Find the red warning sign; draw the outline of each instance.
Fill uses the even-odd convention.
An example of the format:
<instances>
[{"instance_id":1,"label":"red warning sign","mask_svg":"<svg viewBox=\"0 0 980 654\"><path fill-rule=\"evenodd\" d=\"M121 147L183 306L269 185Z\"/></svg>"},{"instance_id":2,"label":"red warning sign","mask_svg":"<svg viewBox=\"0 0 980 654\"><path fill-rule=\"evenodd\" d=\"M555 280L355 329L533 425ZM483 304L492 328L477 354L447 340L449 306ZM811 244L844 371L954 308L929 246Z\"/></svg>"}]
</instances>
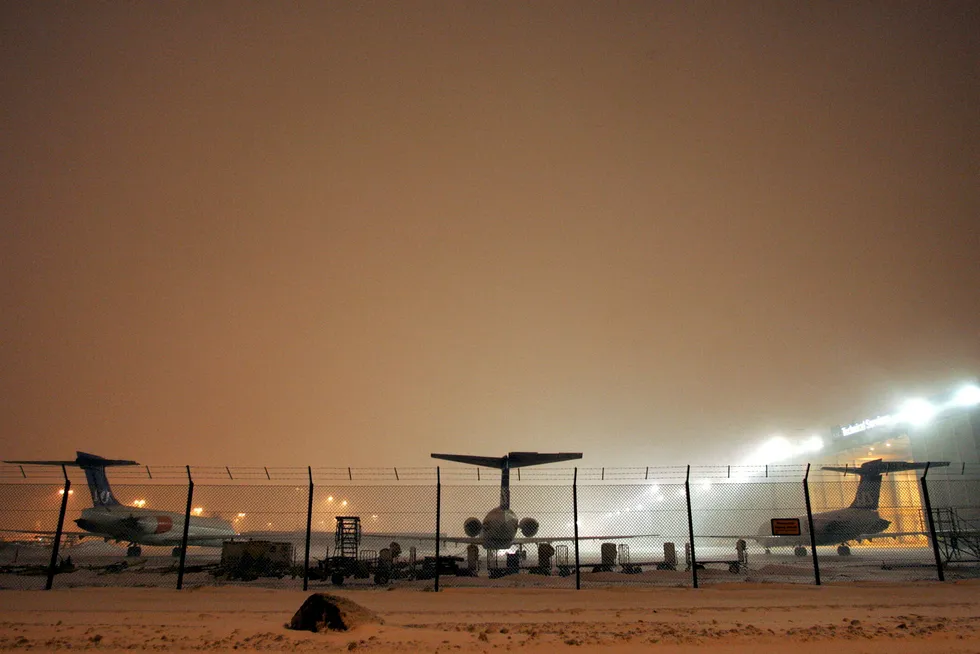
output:
<instances>
[{"instance_id":1,"label":"red warning sign","mask_svg":"<svg viewBox=\"0 0 980 654\"><path fill-rule=\"evenodd\" d=\"M801 533L799 518L772 518L771 525L772 535L777 536L799 536Z\"/></svg>"}]
</instances>

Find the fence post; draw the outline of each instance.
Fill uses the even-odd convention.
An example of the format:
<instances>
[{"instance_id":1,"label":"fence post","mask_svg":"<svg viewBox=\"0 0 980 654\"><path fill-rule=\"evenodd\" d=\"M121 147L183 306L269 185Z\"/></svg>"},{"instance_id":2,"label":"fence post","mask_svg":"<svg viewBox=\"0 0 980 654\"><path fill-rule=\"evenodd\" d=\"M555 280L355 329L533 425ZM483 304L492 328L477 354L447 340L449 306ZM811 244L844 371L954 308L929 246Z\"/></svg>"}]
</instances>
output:
<instances>
[{"instance_id":1,"label":"fence post","mask_svg":"<svg viewBox=\"0 0 980 654\"><path fill-rule=\"evenodd\" d=\"M437 465L437 483L436 506L436 536L435 559L435 568L434 589L437 593L439 591L440 573L441 562L440 559L440 539L441 535L440 531L441 527L440 521L441 511L441 484L440 469Z\"/></svg>"},{"instance_id":2,"label":"fence post","mask_svg":"<svg viewBox=\"0 0 980 654\"><path fill-rule=\"evenodd\" d=\"M687 465L687 470L685 482L685 491L689 532L691 560L690 562L692 571L693 587L698 588L697 562L696 558L694 538L693 519L689 479L690 477L690 465Z\"/></svg>"},{"instance_id":3,"label":"fence post","mask_svg":"<svg viewBox=\"0 0 980 654\"><path fill-rule=\"evenodd\" d=\"M308 590L309 568L311 537L312 514L314 486L313 482L311 466L308 466L309 485L308 500L308 505L306 529L303 588L304 591Z\"/></svg>"},{"instance_id":4,"label":"fence post","mask_svg":"<svg viewBox=\"0 0 980 654\"><path fill-rule=\"evenodd\" d=\"M191 512L194 484L191 473L189 464L186 468L188 479L188 492L184 520L179 560L177 584L177 591L182 589L188 537L189 522Z\"/></svg>"},{"instance_id":5,"label":"fence post","mask_svg":"<svg viewBox=\"0 0 980 654\"><path fill-rule=\"evenodd\" d=\"M579 532L578 515L577 490L577 467L575 467L573 478L573 515L574 537L575 563L576 591L581 589L580 566Z\"/></svg>"},{"instance_id":6,"label":"fence post","mask_svg":"<svg viewBox=\"0 0 980 654\"><path fill-rule=\"evenodd\" d=\"M58 522L55 536L52 547L52 552L46 581L45 590L52 589L54 577L58 564L58 557L60 544L71 484L66 471L66 467L61 465L65 482L62 493L63 493Z\"/></svg>"},{"instance_id":7,"label":"fence post","mask_svg":"<svg viewBox=\"0 0 980 654\"><path fill-rule=\"evenodd\" d=\"M932 508L926 479L931 463L927 462L921 481L924 507L927 515L931 541L936 564L937 572L939 581L945 581L944 573Z\"/></svg>"},{"instance_id":8,"label":"fence post","mask_svg":"<svg viewBox=\"0 0 980 654\"><path fill-rule=\"evenodd\" d=\"M808 477L811 463L808 462L803 483L805 501L807 516L809 534L813 564L815 581L815 585L821 585L820 575L812 511L811 504L811 500L808 485Z\"/></svg>"}]
</instances>

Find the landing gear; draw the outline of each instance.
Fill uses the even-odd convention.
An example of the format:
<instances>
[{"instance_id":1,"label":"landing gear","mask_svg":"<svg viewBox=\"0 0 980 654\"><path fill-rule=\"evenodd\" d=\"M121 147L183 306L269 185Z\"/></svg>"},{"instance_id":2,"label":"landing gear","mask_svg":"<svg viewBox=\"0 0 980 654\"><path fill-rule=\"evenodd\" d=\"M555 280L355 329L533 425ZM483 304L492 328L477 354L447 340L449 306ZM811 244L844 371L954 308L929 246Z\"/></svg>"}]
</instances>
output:
<instances>
[{"instance_id":1,"label":"landing gear","mask_svg":"<svg viewBox=\"0 0 980 654\"><path fill-rule=\"evenodd\" d=\"M172 556L175 557L179 557L181 552L181 550L180 546L177 546L172 549Z\"/></svg>"},{"instance_id":2,"label":"landing gear","mask_svg":"<svg viewBox=\"0 0 980 654\"><path fill-rule=\"evenodd\" d=\"M807 557L807 551L806 547L802 546L796 546L794 549L794 555L798 557Z\"/></svg>"},{"instance_id":3,"label":"landing gear","mask_svg":"<svg viewBox=\"0 0 980 654\"><path fill-rule=\"evenodd\" d=\"M851 551L849 546L843 544L838 546L837 550L838 556L851 556Z\"/></svg>"},{"instance_id":4,"label":"landing gear","mask_svg":"<svg viewBox=\"0 0 980 654\"><path fill-rule=\"evenodd\" d=\"M769 547L765 547L764 549L764 553L768 555L771 554L771 550Z\"/></svg>"},{"instance_id":5,"label":"landing gear","mask_svg":"<svg viewBox=\"0 0 980 654\"><path fill-rule=\"evenodd\" d=\"M141 557L141 547L135 544L128 546L126 557Z\"/></svg>"}]
</instances>

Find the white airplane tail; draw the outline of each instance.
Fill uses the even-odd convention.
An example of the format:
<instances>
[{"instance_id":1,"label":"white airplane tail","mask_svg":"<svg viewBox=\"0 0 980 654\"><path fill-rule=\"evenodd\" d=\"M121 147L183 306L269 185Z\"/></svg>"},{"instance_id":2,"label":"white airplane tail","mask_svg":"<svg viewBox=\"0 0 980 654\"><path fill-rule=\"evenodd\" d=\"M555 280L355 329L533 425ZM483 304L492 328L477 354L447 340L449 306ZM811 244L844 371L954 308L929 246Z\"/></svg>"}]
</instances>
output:
<instances>
[{"instance_id":1,"label":"white airplane tail","mask_svg":"<svg viewBox=\"0 0 980 654\"><path fill-rule=\"evenodd\" d=\"M433 458L497 469L501 469L501 484L500 509L510 509L509 474L510 469L578 459L582 459L582 453L548 453L526 452L511 452L502 457L492 457L450 454L430 454Z\"/></svg>"}]
</instances>

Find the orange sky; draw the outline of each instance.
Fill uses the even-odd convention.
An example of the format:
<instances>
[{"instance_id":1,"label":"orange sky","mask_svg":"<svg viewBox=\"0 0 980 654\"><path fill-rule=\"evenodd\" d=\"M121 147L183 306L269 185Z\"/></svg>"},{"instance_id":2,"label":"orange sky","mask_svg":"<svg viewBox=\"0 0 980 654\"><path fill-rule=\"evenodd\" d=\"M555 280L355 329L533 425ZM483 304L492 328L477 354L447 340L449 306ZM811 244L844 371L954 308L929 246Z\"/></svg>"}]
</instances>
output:
<instances>
[{"instance_id":1,"label":"orange sky","mask_svg":"<svg viewBox=\"0 0 980 654\"><path fill-rule=\"evenodd\" d=\"M77 449L154 464L429 465L432 450L497 455L509 450L584 451L583 466L738 462L740 450L777 429L795 433L881 413L908 392L938 392L980 374L980 5L974 2L718 3L717 2L5 3L0 8L0 328L0 433L4 458L71 458Z\"/></svg>"}]
</instances>

